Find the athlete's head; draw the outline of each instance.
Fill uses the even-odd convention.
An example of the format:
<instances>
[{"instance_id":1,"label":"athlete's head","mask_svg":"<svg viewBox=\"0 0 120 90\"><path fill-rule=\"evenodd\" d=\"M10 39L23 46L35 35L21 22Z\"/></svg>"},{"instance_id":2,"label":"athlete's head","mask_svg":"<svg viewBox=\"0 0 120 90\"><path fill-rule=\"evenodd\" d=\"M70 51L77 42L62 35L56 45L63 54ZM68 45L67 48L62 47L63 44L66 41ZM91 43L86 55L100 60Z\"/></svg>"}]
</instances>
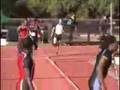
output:
<instances>
[{"instance_id":1,"label":"athlete's head","mask_svg":"<svg viewBox=\"0 0 120 90\"><path fill-rule=\"evenodd\" d=\"M118 43L117 42L113 42L115 43L111 43L109 46L109 49L113 52L117 51L118 47Z\"/></svg>"},{"instance_id":2,"label":"athlete's head","mask_svg":"<svg viewBox=\"0 0 120 90\"><path fill-rule=\"evenodd\" d=\"M22 26L28 25L27 24L27 20L25 20L22 22Z\"/></svg>"},{"instance_id":3,"label":"athlete's head","mask_svg":"<svg viewBox=\"0 0 120 90\"><path fill-rule=\"evenodd\" d=\"M74 13L71 17L71 19L75 20L75 16Z\"/></svg>"},{"instance_id":4,"label":"athlete's head","mask_svg":"<svg viewBox=\"0 0 120 90\"><path fill-rule=\"evenodd\" d=\"M106 16L103 16L103 20L106 20Z\"/></svg>"},{"instance_id":5,"label":"athlete's head","mask_svg":"<svg viewBox=\"0 0 120 90\"><path fill-rule=\"evenodd\" d=\"M62 19L59 19L59 24L62 24Z\"/></svg>"},{"instance_id":6,"label":"athlete's head","mask_svg":"<svg viewBox=\"0 0 120 90\"><path fill-rule=\"evenodd\" d=\"M101 42L100 48L105 49L107 49L108 48L110 44L112 44L116 42L116 38L114 36L107 34L106 36L102 36L100 40Z\"/></svg>"}]
</instances>

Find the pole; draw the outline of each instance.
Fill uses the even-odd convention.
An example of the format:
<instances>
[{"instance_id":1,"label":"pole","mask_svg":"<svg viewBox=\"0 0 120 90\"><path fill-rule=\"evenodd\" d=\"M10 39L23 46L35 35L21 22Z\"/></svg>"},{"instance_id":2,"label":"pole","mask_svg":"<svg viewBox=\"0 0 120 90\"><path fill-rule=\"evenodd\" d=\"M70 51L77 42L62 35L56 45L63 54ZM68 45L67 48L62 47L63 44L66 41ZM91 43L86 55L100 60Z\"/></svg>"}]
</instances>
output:
<instances>
[{"instance_id":1,"label":"pole","mask_svg":"<svg viewBox=\"0 0 120 90\"><path fill-rule=\"evenodd\" d=\"M112 2L111 0L110 9L110 33L112 36L113 32L112 34L113 30L113 28L112 21L113 23L112 16L112 11L113 13L112 9L113 5L112 6Z\"/></svg>"}]
</instances>

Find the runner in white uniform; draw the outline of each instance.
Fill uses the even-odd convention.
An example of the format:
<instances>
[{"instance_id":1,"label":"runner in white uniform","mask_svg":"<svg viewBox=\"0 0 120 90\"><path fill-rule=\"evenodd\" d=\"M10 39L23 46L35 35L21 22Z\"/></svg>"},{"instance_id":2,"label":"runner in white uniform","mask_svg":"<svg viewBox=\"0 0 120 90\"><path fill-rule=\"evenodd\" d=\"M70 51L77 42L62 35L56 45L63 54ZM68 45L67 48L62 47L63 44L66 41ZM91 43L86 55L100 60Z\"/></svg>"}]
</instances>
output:
<instances>
[{"instance_id":1,"label":"runner in white uniform","mask_svg":"<svg viewBox=\"0 0 120 90\"><path fill-rule=\"evenodd\" d=\"M62 38L63 28L62 21L63 20L59 19L59 23L56 25L55 30L55 35L53 39L53 44L56 44L54 45L59 44L59 42Z\"/></svg>"}]
</instances>

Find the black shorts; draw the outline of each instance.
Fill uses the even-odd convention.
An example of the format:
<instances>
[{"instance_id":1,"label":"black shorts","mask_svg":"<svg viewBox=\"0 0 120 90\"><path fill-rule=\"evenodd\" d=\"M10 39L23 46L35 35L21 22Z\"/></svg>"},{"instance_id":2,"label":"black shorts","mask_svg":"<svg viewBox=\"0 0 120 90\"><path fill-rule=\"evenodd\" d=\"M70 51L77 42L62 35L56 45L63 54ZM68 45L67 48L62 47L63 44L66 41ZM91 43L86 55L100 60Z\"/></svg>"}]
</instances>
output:
<instances>
[{"instance_id":1,"label":"black shorts","mask_svg":"<svg viewBox=\"0 0 120 90\"><path fill-rule=\"evenodd\" d=\"M37 43L38 42L38 38L36 36L32 36L33 40L33 42Z\"/></svg>"},{"instance_id":2,"label":"black shorts","mask_svg":"<svg viewBox=\"0 0 120 90\"><path fill-rule=\"evenodd\" d=\"M62 35L57 35L56 33L55 38L56 36L58 42L59 41L62 39Z\"/></svg>"}]
</instances>

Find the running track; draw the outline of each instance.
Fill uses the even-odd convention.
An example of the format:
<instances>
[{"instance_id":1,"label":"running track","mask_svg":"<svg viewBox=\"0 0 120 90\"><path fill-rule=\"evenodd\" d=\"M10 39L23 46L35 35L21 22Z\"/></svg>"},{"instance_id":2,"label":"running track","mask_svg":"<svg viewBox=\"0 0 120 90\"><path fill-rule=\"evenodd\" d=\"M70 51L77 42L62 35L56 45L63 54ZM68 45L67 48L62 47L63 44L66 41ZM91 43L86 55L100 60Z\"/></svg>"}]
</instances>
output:
<instances>
[{"instance_id":1,"label":"running track","mask_svg":"<svg viewBox=\"0 0 120 90\"><path fill-rule=\"evenodd\" d=\"M93 69L93 63L91 62L95 62L95 56L98 51L98 47L97 46L93 46L87 45L89 46L64 46L60 47L59 55L57 57L55 53L56 49L56 48L52 46L48 46L43 48L39 48L38 50L34 52L34 59L36 66L35 65L35 70L34 83L37 90L88 90L88 79ZM16 85L18 78L17 58L17 48L14 46L7 46L1 48L1 90L14 90L16 89ZM112 77L109 75L106 80L108 90L118 90L117 80L116 80Z\"/></svg>"}]
</instances>

